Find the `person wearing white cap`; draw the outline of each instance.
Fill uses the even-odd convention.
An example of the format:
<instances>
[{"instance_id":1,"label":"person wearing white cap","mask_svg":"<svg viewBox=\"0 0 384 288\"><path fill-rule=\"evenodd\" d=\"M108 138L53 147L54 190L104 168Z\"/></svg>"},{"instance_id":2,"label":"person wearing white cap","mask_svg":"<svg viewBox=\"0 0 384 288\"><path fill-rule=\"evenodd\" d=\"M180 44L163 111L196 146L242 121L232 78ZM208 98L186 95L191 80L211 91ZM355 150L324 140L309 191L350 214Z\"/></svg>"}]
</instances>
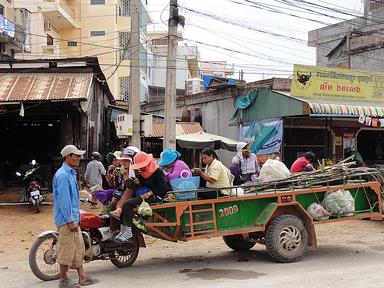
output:
<instances>
[{"instance_id":1,"label":"person wearing white cap","mask_svg":"<svg viewBox=\"0 0 384 288\"><path fill-rule=\"evenodd\" d=\"M86 152L78 149L75 145L67 145L60 152L63 158L63 164L57 171L54 176L52 184L54 199L54 218L55 224L58 228L59 235L57 253L57 262L59 263L60 275L59 288L76 287L93 284L99 282L86 274L83 265L83 261L85 249L81 231L79 226L80 220L80 202L76 171L73 169L79 166L81 157ZM69 268L77 270L79 282L75 283L69 279L67 273Z\"/></svg>"},{"instance_id":2,"label":"person wearing white cap","mask_svg":"<svg viewBox=\"0 0 384 288\"><path fill-rule=\"evenodd\" d=\"M232 163L230 167L231 174L235 176L234 184L237 185L246 184L250 184L255 183L260 172L260 168L255 154L250 151L249 143L243 142L239 142L237 145L237 150L238 152L236 156L232 158Z\"/></svg>"}]
</instances>

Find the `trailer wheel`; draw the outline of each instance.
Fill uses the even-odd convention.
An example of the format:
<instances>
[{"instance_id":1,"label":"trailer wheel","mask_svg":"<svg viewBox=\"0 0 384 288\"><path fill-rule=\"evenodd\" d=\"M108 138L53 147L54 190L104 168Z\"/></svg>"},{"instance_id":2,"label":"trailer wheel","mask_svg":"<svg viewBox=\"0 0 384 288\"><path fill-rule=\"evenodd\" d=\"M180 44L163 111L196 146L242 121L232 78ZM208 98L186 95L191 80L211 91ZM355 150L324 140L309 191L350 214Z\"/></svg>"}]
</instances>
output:
<instances>
[{"instance_id":1,"label":"trailer wheel","mask_svg":"<svg viewBox=\"0 0 384 288\"><path fill-rule=\"evenodd\" d=\"M223 236L223 239L225 243L227 246L235 251L247 251L251 249L255 244L255 243L249 241L243 238L242 235L238 234L236 235Z\"/></svg>"},{"instance_id":2,"label":"trailer wheel","mask_svg":"<svg viewBox=\"0 0 384 288\"><path fill-rule=\"evenodd\" d=\"M308 246L308 234L303 222L301 219L293 215L286 214L275 218L268 227L266 233L265 238L266 248L271 258L280 263L290 263L299 261L306 254Z\"/></svg>"}]
</instances>

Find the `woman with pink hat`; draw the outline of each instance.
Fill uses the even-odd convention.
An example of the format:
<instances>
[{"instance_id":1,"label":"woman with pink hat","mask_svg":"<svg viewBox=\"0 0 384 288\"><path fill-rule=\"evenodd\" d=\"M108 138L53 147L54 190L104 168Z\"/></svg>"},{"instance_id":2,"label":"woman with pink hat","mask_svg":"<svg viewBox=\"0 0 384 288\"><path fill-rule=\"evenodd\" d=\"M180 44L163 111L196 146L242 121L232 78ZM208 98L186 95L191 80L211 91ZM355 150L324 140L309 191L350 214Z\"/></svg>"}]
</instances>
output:
<instances>
[{"instance_id":1,"label":"woman with pink hat","mask_svg":"<svg viewBox=\"0 0 384 288\"><path fill-rule=\"evenodd\" d=\"M132 235L132 229L133 209L142 203L143 199L147 199L148 202L156 202L162 199L166 193L166 183L164 173L157 165L152 155L141 151L134 156L134 163L131 167L136 171L140 171L135 180L128 183L126 188L132 191L141 186L149 188L151 190L140 197L131 198L123 204L121 221L120 232L113 240L119 243L127 243L131 242Z\"/></svg>"}]
</instances>

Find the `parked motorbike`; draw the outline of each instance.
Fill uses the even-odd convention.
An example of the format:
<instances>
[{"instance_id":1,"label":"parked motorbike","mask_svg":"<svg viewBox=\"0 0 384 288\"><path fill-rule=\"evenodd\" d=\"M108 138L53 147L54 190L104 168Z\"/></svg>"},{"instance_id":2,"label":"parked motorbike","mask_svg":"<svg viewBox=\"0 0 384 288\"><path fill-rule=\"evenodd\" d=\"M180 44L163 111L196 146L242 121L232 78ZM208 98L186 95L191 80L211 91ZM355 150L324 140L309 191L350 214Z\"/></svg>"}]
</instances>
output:
<instances>
[{"instance_id":1,"label":"parked motorbike","mask_svg":"<svg viewBox=\"0 0 384 288\"><path fill-rule=\"evenodd\" d=\"M35 159L30 162L30 168L23 174L17 171L15 176L22 177L22 181L24 186L24 191L22 191L21 196L20 202L25 202L30 203L30 205L34 207L36 212L39 213L41 204L45 199L41 193L41 187L39 183L39 178L37 173L39 166Z\"/></svg>"},{"instance_id":2,"label":"parked motorbike","mask_svg":"<svg viewBox=\"0 0 384 288\"><path fill-rule=\"evenodd\" d=\"M133 240L131 244L120 244L115 242L109 238L109 214L104 214L98 215L81 210L80 213L80 226L85 246L85 252L84 261L88 262L96 260L110 260L116 267L121 268L131 266L135 261L139 253L139 247L145 247L144 238L137 228L133 229ZM35 276L42 280L47 281L59 279L59 265L57 262L57 253L58 231L46 231L41 233L31 247L29 255L29 264L31 269ZM82 203L95 204L87 199L81 199Z\"/></svg>"}]
</instances>

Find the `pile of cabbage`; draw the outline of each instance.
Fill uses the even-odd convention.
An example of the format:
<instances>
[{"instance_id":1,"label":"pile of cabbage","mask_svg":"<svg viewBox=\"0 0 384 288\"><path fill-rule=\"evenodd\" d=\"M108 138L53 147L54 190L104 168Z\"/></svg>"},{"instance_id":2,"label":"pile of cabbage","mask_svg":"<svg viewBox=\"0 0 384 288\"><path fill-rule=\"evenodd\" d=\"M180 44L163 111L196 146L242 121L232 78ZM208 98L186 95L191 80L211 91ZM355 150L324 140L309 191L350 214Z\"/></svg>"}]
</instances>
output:
<instances>
[{"instance_id":1,"label":"pile of cabbage","mask_svg":"<svg viewBox=\"0 0 384 288\"><path fill-rule=\"evenodd\" d=\"M351 216L355 211L355 202L353 197L348 190L338 190L336 191L330 191L326 192L323 200L320 204L315 202L310 205L307 209L308 213L316 220L324 220L328 219L332 215L338 215Z\"/></svg>"}]
</instances>

